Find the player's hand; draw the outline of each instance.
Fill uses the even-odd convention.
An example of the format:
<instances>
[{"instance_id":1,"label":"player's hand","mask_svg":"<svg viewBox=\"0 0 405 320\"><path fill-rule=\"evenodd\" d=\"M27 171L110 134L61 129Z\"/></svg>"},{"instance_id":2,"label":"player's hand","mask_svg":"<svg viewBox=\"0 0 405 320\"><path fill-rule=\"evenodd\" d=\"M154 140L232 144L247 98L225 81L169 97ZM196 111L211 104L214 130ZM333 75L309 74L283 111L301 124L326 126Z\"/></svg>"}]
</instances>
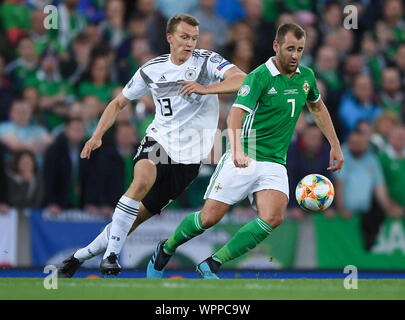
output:
<instances>
[{"instance_id":1,"label":"player's hand","mask_svg":"<svg viewBox=\"0 0 405 320\"><path fill-rule=\"evenodd\" d=\"M330 153L330 157L329 166L327 169L327 170L334 171L340 171L342 168L344 160L343 154L341 150L340 146L336 146L338 147L331 147Z\"/></svg>"},{"instance_id":2,"label":"player's hand","mask_svg":"<svg viewBox=\"0 0 405 320\"><path fill-rule=\"evenodd\" d=\"M88 158L86 159L90 159L90 155L92 151L98 148L102 145L102 140L94 137L91 137L86 143L81 152L80 157L83 159Z\"/></svg>"},{"instance_id":3,"label":"player's hand","mask_svg":"<svg viewBox=\"0 0 405 320\"><path fill-rule=\"evenodd\" d=\"M400 206L394 203L391 207L390 210L389 214L393 219L397 219L401 218L404 214L404 209Z\"/></svg>"},{"instance_id":4,"label":"player's hand","mask_svg":"<svg viewBox=\"0 0 405 320\"><path fill-rule=\"evenodd\" d=\"M336 215L336 210L333 208L328 208L324 213L325 217L329 218L330 219L334 218Z\"/></svg>"},{"instance_id":5,"label":"player's hand","mask_svg":"<svg viewBox=\"0 0 405 320\"><path fill-rule=\"evenodd\" d=\"M8 205L4 203L0 203L0 214L7 214L9 210L10 209Z\"/></svg>"},{"instance_id":6,"label":"player's hand","mask_svg":"<svg viewBox=\"0 0 405 320\"><path fill-rule=\"evenodd\" d=\"M304 219L305 215L304 211L301 209L297 207L293 207L295 208L291 208L288 212L291 217L295 220L302 221Z\"/></svg>"},{"instance_id":7,"label":"player's hand","mask_svg":"<svg viewBox=\"0 0 405 320\"><path fill-rule=\"evenodd\" d=\"M51 214L55 215L59 214L61 211L62 210L60 206L56 204L51 204L46 208Z\"/></svg>"},{"instance_id":8,"label":"player's hand","mask_svg":"<svg viewBox=\"0 0 405 320\"><path fill-rule=\"evenodd\" d=\"M344 219L347 220L351 219L353 215L351 211L344 209L346 210L341 210L341 214Z\"/></svg>"},{"instance_id":9,"label":"player's hand","mask_svg":"<svg viewBox=\"0 0 405 320\"><path fill-rule=\"evenodd\" d=\"M250 159L245 152L241 151L242 152L235 152L233 155L233 161L235 166L239 168L243 168L248 167L250 160Z\"/></svg>"},{"instance_id":10,"label":"player's hand","mask_svg":"<svg viewBox=\"0 0 405 320\"><path fill-rule=\"evenodd\" d=\"M196 82L192 81L180 81L177 83L185 85L184 86L180 91L181 95L190 95L193 93L201 94L203 95L208 94L208 90L207 87Z\"/></svg>"}]
</instances>

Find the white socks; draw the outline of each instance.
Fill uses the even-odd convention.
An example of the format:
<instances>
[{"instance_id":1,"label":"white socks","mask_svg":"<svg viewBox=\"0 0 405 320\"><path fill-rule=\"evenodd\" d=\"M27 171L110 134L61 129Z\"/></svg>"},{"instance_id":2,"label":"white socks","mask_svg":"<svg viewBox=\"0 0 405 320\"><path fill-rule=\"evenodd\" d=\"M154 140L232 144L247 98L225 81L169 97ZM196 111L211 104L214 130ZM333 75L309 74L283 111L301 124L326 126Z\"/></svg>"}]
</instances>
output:
<instances>
[{"instance_id":1,"label":"white socks","mask_svg":"<svg viewBox=\"0 0 405 320\"><path fill-rule=\"evenodd\" d=\"M108 245L103 257L103 259L107 258L112 251L118 256L122 248L127 236L129 231L132 227L133 223L137 216L139 208L139 202L123 195L118 202L113 215L112 220L109 236Z\"/></svg>"},{"instance_id":2,"label":"white socks","mask_svg":"<svg viewBox=\"0 0 405 320\"><path fill-rule=\"evenodd\" d=\"M89 245L84 248L78 250L74 255L74 257L80 260L81 262L85 260L89 259L102 253L106 250L110 233L110 230L112 223L109 223L104 229Z\"/></svg>"}]
</instances>

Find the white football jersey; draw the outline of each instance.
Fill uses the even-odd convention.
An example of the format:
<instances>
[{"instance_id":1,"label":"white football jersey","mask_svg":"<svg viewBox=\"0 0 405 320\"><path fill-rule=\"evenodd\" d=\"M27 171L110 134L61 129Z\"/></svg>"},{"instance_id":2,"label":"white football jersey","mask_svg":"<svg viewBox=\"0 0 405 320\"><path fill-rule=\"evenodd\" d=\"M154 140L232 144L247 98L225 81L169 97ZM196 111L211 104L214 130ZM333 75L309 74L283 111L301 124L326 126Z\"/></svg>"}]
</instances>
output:
<instances>
[{"instance_id":1,"label":"white football jersey","mask_svg":"<svg viewBox=\"0 0 405 320\"><path fill-rule=\"evenodd\" d=\"M186 164L197 163L207 157L213 146L215 133L218 125L219 111L219 104L217 94L202 95L193 93L189 96L180 95L180 90L184 85L178 84L178 81L194 81L202 85L207 86L218 82L223 79L224 73L234 65L215 52L201 49L195 49L190 58L181 65L172 64L169 54L162 55L149 61L137 70L135 74L122 91L123 95L130 100L137 99L150 92L153 98L155 106L155 116L153 121L147 129L146 135L155 139L165 150L171 159L177 162Z\"/></svg>"}]
</instances>

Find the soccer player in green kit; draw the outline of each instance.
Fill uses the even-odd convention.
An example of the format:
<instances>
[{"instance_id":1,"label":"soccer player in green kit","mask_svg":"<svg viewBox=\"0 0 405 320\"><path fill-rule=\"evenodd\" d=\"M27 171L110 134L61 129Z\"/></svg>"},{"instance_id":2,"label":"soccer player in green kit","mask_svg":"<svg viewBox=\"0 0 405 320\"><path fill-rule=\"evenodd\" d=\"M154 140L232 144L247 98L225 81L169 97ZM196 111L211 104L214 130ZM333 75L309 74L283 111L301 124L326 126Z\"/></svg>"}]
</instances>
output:
<instances>
[{"instance_id":1,"label":"soccer player in green kit","mask_svg":"<svg viewBox=\"0 0 405 320\"><path fill-rule=\"evenodd\" d=\"M169 239L160 242L147 267L147 278L161 278L166 265L178 246L201 234L207 229L219 222L232 205L248 196L252 204L257 210L258 218L246 224L221 248L197 266L196 270L206 279L218 279L217 274L221 265L244 254L258 245L283 221L289 197L288 178L285 165L287 151L299 116L306 103L315 122L330 143L330 164L327 170L336 171L341 169L344 161L339 142L328 111L319 94L314 73L310 68L299 66L305 43L305 32L299 25L287 23L279 26L273 46L276 55L247 75L227 118L230 147L220 160L208 186L204 197L206 201L201 211L186 216Z\"/></svg>"}]
</instances>

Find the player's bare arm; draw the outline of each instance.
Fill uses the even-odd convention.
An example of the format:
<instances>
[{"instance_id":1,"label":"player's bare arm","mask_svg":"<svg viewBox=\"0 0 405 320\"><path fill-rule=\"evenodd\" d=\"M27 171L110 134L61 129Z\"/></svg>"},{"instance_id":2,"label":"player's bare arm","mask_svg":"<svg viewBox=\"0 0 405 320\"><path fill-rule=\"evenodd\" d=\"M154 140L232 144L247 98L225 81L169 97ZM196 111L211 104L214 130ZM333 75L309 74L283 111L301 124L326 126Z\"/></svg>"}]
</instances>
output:
<instances>
[{"instance_id":1,"label":"player's bare arm","mask_svg":"<svg viewBox=\"0 0 405 320\"><path fill-rule=\"evenodd\" d=\"M246 76L246 74L236 66L235 66L226 71L224 75L224 80L218 83L213 84L208 86L205 86L193 81L180 81L179 84L184 84L184 87L179 91L183 95L189 95L193 93L201 94L205 95L206 94L231 93L237 92L241 86Z\"/></svg>"},{"instance_id":2,"label":"player's bare arm","mask_svg":"<svg viewBox=\"0 0 405 320\"><path fill-rule=\"evenodd\" d=\"M110 102L104 111L92 136L86 143L82 151L80 156L83 160L85 158L89 159L92 151L100 147L102 143L102 137L107 130L112 126L115 121L117 116L123 107L127 105L129 101L121 92L119 95Z\"/></svg>"},{"instance_id":3,"label":"player's bare arm","mask_svg":"<svg viewBox=\"0 0 405 320\"><path fill-rule=\"evenodd\" d=\"M227 122L229 139L230 139L230 144L234 165L241 168L249 166L249 159L247 155L244 151L241 143L240 136L241 128L243 123L243 119L247 111L237 107L232 107L228 116Z\"/></svg>"},{"instance_id":4,"label":"player's bare arm","mask_svg":"<svg viewBox=\"0 0 405 320\"><path fill-rule=\"evenodd\" d=\"M331 120L330 115L322 99L319 99L316 103L307 102L307 105L310 111L315 122L329 142L331 147L330 156L330 160L328 170L335 171L341 170L342 166L343 166L344 158L340 147L340 143L337 137L333 124Z\"/></svg>"}]
</instances>

